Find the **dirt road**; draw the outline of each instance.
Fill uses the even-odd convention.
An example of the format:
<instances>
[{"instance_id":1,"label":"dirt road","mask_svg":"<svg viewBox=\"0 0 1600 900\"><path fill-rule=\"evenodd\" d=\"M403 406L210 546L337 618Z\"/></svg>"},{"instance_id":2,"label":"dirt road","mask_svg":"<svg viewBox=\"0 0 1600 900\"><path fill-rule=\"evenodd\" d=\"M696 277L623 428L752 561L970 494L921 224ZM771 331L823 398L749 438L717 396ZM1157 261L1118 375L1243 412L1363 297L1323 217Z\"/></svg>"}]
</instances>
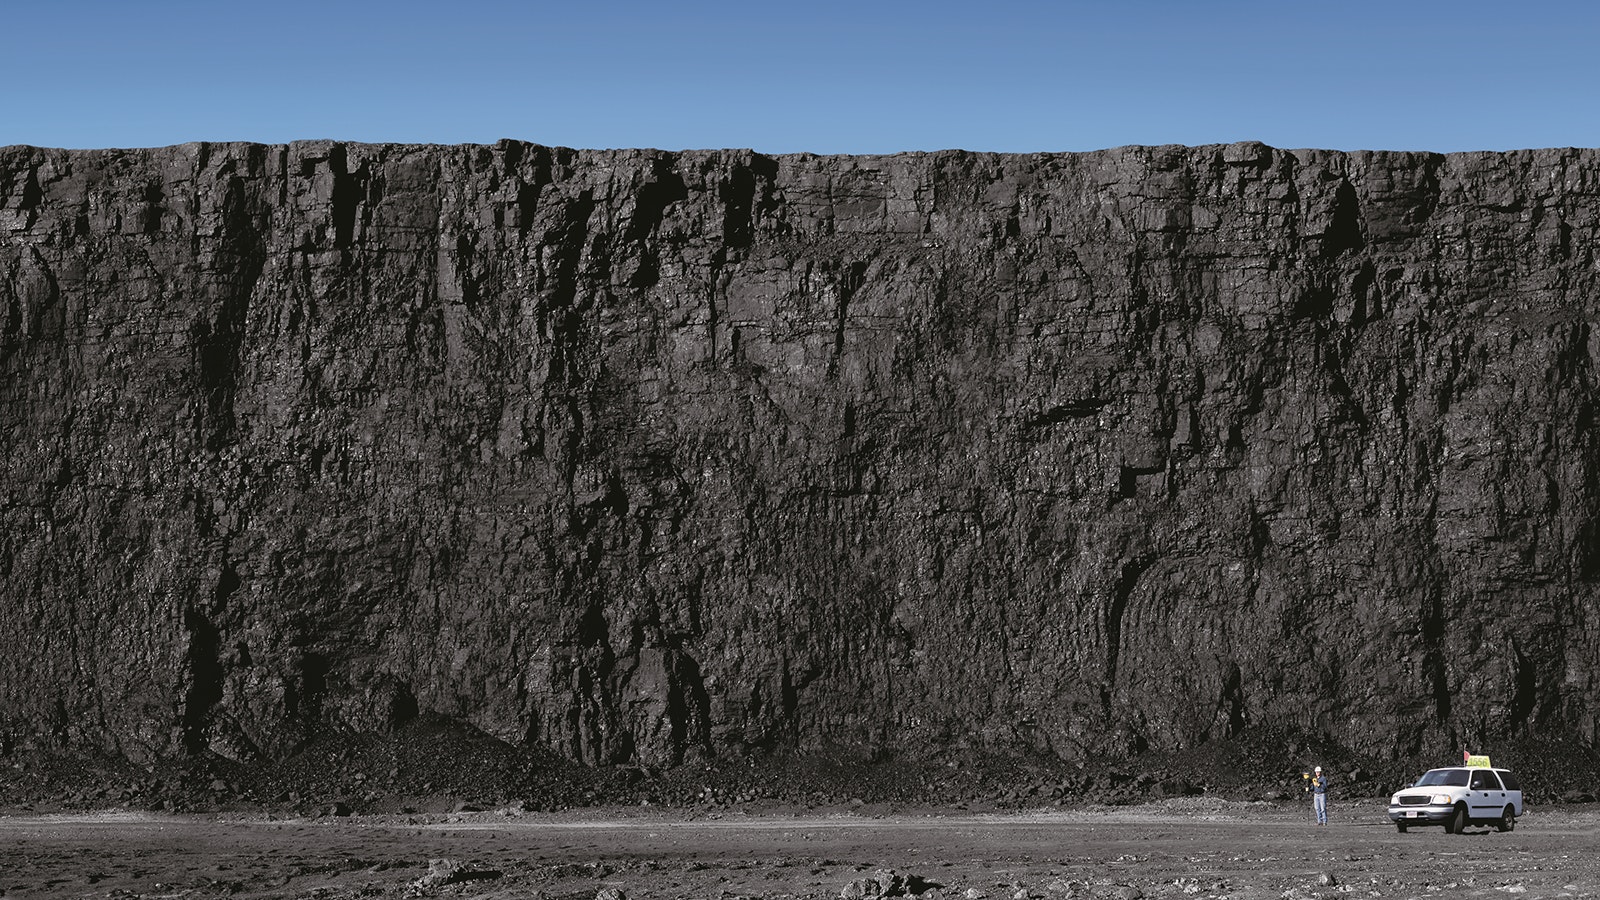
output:
<instances>
[{"instance_id":1,"label":"dirt road","mask_svg":"<svg viewBox=\"0 0 1600 900\"><path fill-rule=\"evenodd\" d=\"M592 898L604 888L618 888L630 898L839 897L849 884L892 868L903 880L881 879L894 891L904 885L927 900L1042 898L1223 898L1289 900L1342 897L1600 897L1599 812L1582 808L1532 810L1512 834L1476 829L1456 837L1433 828L1398 835L1376 803L1336 807L1330 827L1309 825L1303 807L1193 799L1142 807L992 815L874 811L721 813L719 818L619 809L592 816L524 816L509 811L438 816L336 818L276 821L260 817L182 817L127 813L60 816L0 815L0 896L53 898L350 898L359 897ZM855 894L873 897L879 883L866 883Z\"/></svg>"}]
</instances>

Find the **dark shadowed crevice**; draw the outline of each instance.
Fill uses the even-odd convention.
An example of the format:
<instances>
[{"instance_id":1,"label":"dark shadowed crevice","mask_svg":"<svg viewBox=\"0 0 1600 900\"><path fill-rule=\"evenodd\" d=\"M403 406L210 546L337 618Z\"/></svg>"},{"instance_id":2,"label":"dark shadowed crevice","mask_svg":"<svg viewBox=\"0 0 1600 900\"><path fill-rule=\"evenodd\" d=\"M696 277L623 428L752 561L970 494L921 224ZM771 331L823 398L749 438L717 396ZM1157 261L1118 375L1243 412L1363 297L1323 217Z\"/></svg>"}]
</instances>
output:
<instances>
[{"instance_id":1,"label":"dark shadowed crevice","mask_svg":"<svg viewBox=\"0 0 1600 900\"><path fill-rule=\"evenodd\" d=\"M672 653L671 687L668 698L668 714L674 758L680 759L683 753L692 749L710 750L710 700L698 662L684 652Z\"/></svg>"},{"instance_id":2,"label":"dark shadowed crevice","mask_svg":"<svg viewBox=\"0 0 1600 900\"><path fill-rule=\"evenodd\" d=\"M1327 284L1312 284L1301 289L1295 296L1291 310L1292 317L1296 319L1321 320L1331 315L1335 305L1335 293Z\"/></svg>"},{"instance_id":3,"label":"dark shadowed crevice","mask_svg":"<svg viewBox=\"0 0 1600 900\"><path fill-rule=\"evenodd\" d=\"M336 144L330 149L328 159L334 178L330 203L335 239L335 248L348 250L353 244L358 211L366 192L366 174L364 170L352 173L347 170L347 151L344 145Z\"/></svg>"},{"instance_id":4,"label":"dark shadowed crevice","mask_svg":"<svg viewBox=\"0 0 1600 900\"><path fill-rule=\"evenodd\" d=\"M1515 732L1524 730L1531 724L1537 701L1537 666L1514 642L1510 649L1514 657L1514 690L1508 724L1511 731Z\"/></svg>"},{"instance_id":5,"label":"dark shadowed crevice","mask_svg":"<svg viewBox=\"0 0 1600 900\"><path fill-rule=\"evenodd\" d=\"M184 613L184 624L189 636L186 664L188 683L185 695L181 727L184 750L191 755L205 750L209 743L208 724L212 710L222 697L224 671L219 656L220 639L219 630L197 609L191 606Z\"/></svg>"},{"instance_id":6,"label":"dark shadowed crevice","mask_svg":"<svg viewBox=\"0 0 1600 900\"><path fill-rule=\"evenodd\" d=\"M656 161L652 180L639 189L633 213L623 233L622 247L613 248L617 256L614 262L630 259L636 264L628 278L629 286L641 289L650 287L658 282L660 275L660 249L652 239L663 221L668 207L688 198L688 190L681 176L667 168L662 161Z\"/></svg>"},{"instance_id":7,"label":"dark shadowed crevice","mask_svg":"<svg viewBox=\"0 0 1600 900\"><path fill-rule=\"evenodd\" d=\"M24 329L24 316L22 307L17 297L13 295L6 304L4 322L0 326L0 362L5 362L22 344Z\"/></svg>"},{"instance_id":8,"label":"dark shadowed crevice","mask_svg":"<svg viewBox=\"0 0 1600 900\"><path fill-rule=\"evenodd\" d=\"M839 282L837 306L834 313L833 345L828 364L828 374L830 378L837 377L839 362L843 354L848 330L848 319L851 303L855 295L865 283L865 276L868 266L867 261L859 260L854 262L841 274Z\"/></svg>"},{"instance_id":9,"label":"dark shadowed crevice","mask_svg":"<svg viewBox=\"0 0 1600 900\"><path fill-rule=\"evenodd\" d=\"M576 626L575 643L580 650L574 685L574 713L577 718L573 729L582 758L590 762L623 762L634 750L632 739L619 724L616 692L613 688L613 676L617 669L617 657L610 642L610 625L606 617L602 599L591 598Z\"/></svg>"},{"instance_id":10,"label":"dark shadowed crevice","mask_svg":"<svg viewBox=\"0 0 1600 900\"><path fill-rule=\"evenodd\" d=\"M479 308L481 299L478 281L474 274L478 261L478 254L470 234L464 231L457 237L454 255L456 272L462 305L471 311Z\"/></svg>"},{"instance_id":11,"label":"dark shadowed crevice","mask_svg":"<svg viewBox=\"0 0 1600 900\"><path fill-rule=\"evenodd\" d=\"M331 664L326 656L315 652L306 652L300 657L294 689L288 692L285 699L287 711L305 727L314 728L321 724L323 702L326 694Z\"/></svg>"},{"instance_id":12,"label":"dark shadowed crevice","mask_svg":"<svg viewBox=\"0 0 1600 900\"><path fill-rule=\"evenodd\" d=\"M226 672L221 657L221 633L219 627L200 609L192 605L184 612L184 625L189 637L185 663L187 681L181 723L182 742L185 752L193 754L203 751L210 743L209 727L212 711L221 700ZM241 586L241 580L232 563L224 562L212 592L210 607L214 615L221 615Z\"/></svg>"},{"instance_id":13,"label":"dark shadowed crevice","mask_svg":"<svg viewBox=\"0 0 1600 900\"><path fill-rule=\"evenodd\" d=\"M654 180L642 186L637 196L635 211L624 233L624 241L631 243L641 241L653 233L660 225L669 206L688 198L687 186L679 174L659 167L654 174Z\"/></svg>"},{"instance_id":14,"label":"dark shadowed crevice","mask_svg":"<svg viewBox=\"0 0 1600 900\"><path fill-rule=\"evenodd\" d=\"M519 231L526 233L531 226L537 213L539 195L541 191L541 186L534 184L522 183L518 188L516 204L518 213L517 224Z\"/></svg>"},{"instance_id":15,"label":"dark shadowed crevice","mask_svg":"<svg viewBox=\"0 0 1600 900\"><path fill-rule=\"evenodd\" d=\"M596 206L592 191L586 189L564 203L551 235L547 239L552 249L545 269L549 276L541 282L542 301L537 309L540 336L548 343L550 354L550 374L564 387L578 387L585 381L580 360L574 351L580 346L584 316L578 300L584 249L589 240L589 220Z\"/></svg>"},{"instance_id":16,"label":"dark shadowed crevice","mask_svg":"<svg viewBox=\"0 0 1600 900\"><path fill-rule=\"evenodd\" d=\"M17 208L26 211L34 211L42 205L44 194L38 178L38 168L35 166L30 168L24 180Z\"/></svg>"},{"instance_id":17,"label":"dark shadowed crevice","mask_svg":"<svg viewBox=\"0 0 1600 900\"><path fill-rule=\"evenodd\" d=\"M1164 473L1166 469L1165 465L1149 466L1135 466L1123 465L1119 467L1117 490L1112 502L1139 497L1140 479Z\"/></svg>"},{"instance_id":18,"label":"dark shadowed crevice","mask_svg":"<svg viewBox=\"0 0 1600 900\"><path fill-rule=\"evenodd\" d=\"M1064 423L1072 420L1092 418L1098 415L1108 403L1102 399L1090 397L1070 400L1050 407L1025 419L1022 423L1023 430L1034 430Z\"/></svg>"},{"instance_id":19,"label":"dark shadowed crevice","mask_svg":"<svg viewBox=\"0 0 1600 900\"><path fill-rule=\"evenodd\" d=\"M407 686L398 683L390 695L390 702L388 710L389 728L393 730L417 719L420 713L419 707L414 695Z\"/></svg>"},{"instance_id":20,"label":"dark shadowed crevice","mask_svg":"<svg viewBox=\"0 0 1600 900\"><path fill-rule=\"evenodd\" d=\"M1331 221L1323 239L1323 256L1332 258L1347 252L1355 252L1364 248L1365 240L1362 230L1359 198L1353 185L1347 180L1341 180L1334 197Z\"/></svg>"},{"instance_id":21,"label":"dark shadowed crevice","mask_svg":"<svg viewBox=\"0 0 1600 900\"><path fill-rule=\"evenodd\" d=\"M761 221L773 207L772 186L777 177L777 162L770 157L754 155L743 165L733 165L731 173L718 185L718 197L722 205L722 236L725 247L735 249L749 247L754 241Z\"/></svg>"},{"instance_id":22,"label":"dark shadowed crevice","mask_svg":"<svg viewBox=\"0 0 1600 900\"><path fill-rule=\"evenodd\" d=\"M1571 514L1576 520L1576 536L1572 551L1577 582L1589 586L1600 580L1600 431L1595 428L1594 402L1585 400L1578 403L1573 418L1572 429L1582 440L1577 449L1581 465L1581 479L1570 497L1564 499L1562 504L1573 510ZM1585 369L1581 376L1587 380L1591 378L1594 361L1586 354L1576 363ZM1576 339L1584 348L1590 344L1590 326L1585 323Z\"/></svg>"},{"instance_id":23,"label":"dark shadowed crevice","mask_svg":"<svg viewBox=\"0 0 1600 900\"><path fill-rule=\"evenodd\" d=\"M586 610L579 623L576 642L583 646L609 646L609 628L602 606L598 603L593 603Z\"/></svg>"},{"instance_id":24,"label":"dark shadowed crevice","mask_svg":"<svg viewBox=\"0 0 1600 900\"><path fill-rule=\"evenodd\" d=\"M242 353L253 295L264 270L266 257L265 240L243 180L236 177L229 180L222 206L223 231L218 252L218 278L224 288L208 320L200 321L195 332L197 381L203 402L200 426L202 444L213 451L237 441L235 407Z\"/></svg>"},{"instance_id":25,"label":"dark shadowed crevice","mask_svg":"<svg viewBox=\"0 0 1600 900\"><path fill-rule=\"evenodd\" d=\"M1372 320L1381 318L1383 314L1381 297L1377 292L1378 285L1377 270L1372 261L1368 260L1363 262L1351 279L1350 289L1352 305L1350 320L1352 326L1360 327Z\"/></svg>"},{"instance_id":26,"label":"dark shadowed crevice","mask_svg":"<svg viewBox=\"0 0 1600 900\"><path fill-rule=\"evenodd\" d=\"M782 674L780 696L781 707L784 716L792 720L798 709L799 700L798 689L791 679L786 667Z\"/></svg>"},{"instance_id":27,"label":"dark shadowed crevice","mask_svg":"<svg viewBox=\"0 0 1600 900\"><path fill-rule=\"evenodd\" d=\"M143 196L144 207L141 213L143 221L141 230L147 235L154 235L160 232L165 209L165 193L162 185L158 182L152 182L146 186Z\"/></svg>"},{"instance_id":28,"label":"dark shadowed crevice","mask_svg":"<svg viewBox=\"0 0 1600 900\"><path fill-rule=\"evenodd\" d=\"M1244 696L1242 684L1242 671L1236 663L1229 667L1219 702L1220 711L1226 715L1226 737L1231 738L1238 736L1249 726L1244 710Z\"/></svg>"},{"instance_id":29,"label":"dark shadowed crevice","mask_svg":"<svg viewBox=\"0 0 1600 900\"><path fill-rule=\"evenodd\" d=\"M1433 700L1436 719L1439 723L1448 723L1451 713L1451 694L1449 690L1446 623L1444 617L1442 592L1434 590L1424 611L1422 622L1422 637L1425 650L1422 664Z\"/></svg>"},{"instance_id":30,"label":"dark shadowed crevice","mask_svg":"<svg viewBox=\"0 0 1600 900\"><path fill-rule=\"evenodd\" d=\"M755 201L756 179L748 167L738 166L719 186L719 198L723 205L722 235L725 246L739 248L748 246L753 239L754 232L753 213Z\"/></svg>"}]
</instances>

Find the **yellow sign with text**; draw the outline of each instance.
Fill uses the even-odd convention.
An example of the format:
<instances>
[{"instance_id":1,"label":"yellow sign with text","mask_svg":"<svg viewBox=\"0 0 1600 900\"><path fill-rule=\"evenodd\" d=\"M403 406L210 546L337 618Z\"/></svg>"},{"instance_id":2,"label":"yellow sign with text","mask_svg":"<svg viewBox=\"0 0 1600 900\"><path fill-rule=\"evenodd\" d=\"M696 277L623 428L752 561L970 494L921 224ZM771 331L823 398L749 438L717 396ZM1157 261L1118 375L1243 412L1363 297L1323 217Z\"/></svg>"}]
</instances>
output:
<instances>
[{"instance_id":1,"label":"yellow sign with text","mask_svg":"<svg viewBox=\"0 0 1600 900\"><path fill-rule=\"evenodd\" d=\"M1465 766L1473 768L1492 768L1490 757L1486 755L1466 755Z\"/></svg>"}]
</instances>

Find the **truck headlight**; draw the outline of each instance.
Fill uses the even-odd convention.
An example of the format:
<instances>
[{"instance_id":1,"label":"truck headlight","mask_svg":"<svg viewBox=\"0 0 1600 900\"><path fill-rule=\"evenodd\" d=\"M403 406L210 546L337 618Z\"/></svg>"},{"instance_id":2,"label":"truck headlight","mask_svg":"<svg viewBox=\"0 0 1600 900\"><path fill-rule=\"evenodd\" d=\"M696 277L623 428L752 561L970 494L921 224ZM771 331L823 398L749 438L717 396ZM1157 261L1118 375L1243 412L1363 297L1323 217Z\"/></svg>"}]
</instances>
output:
<instances>
[{"instance_id":1,"label":"truck headlight","mask_svg":"<svg viewBox=\"0 0 1600 900\"><path fill-rule=\"evenodd\" d=\"M1452 797L1447 794L1435 794L1430 799L1430 803L1437 805L1448 805L1452 803Z\"/></svg>"}]
</instances>

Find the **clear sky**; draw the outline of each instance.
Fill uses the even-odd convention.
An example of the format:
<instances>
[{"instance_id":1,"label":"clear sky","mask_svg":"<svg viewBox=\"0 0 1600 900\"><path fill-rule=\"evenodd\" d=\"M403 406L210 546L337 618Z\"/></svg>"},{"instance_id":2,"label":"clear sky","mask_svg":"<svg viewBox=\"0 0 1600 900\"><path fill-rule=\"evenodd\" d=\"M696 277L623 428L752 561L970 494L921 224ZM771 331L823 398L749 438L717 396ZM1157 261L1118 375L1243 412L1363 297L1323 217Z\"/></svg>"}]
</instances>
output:
<instances>
[{"instance_id":1,"label":"clear sky","mask_svg":"<svg viewBox=\"0 0 1600 900\"><path fill-rule=\"evenodd\" d=\"M366 0L7 0L0 21L0 144L116 148L230 140L273 142L317 138L378 142L489 143L504 137L572 147L749 148L764 152L874 153L951 148L1015 152L1086 150L1129 144L1203 144L1251 139L1286 148L1467 150L1600 145L1600 8L1598 0L1245 0L921 0L566 2Z\"/></svg>"}]
</instances>

